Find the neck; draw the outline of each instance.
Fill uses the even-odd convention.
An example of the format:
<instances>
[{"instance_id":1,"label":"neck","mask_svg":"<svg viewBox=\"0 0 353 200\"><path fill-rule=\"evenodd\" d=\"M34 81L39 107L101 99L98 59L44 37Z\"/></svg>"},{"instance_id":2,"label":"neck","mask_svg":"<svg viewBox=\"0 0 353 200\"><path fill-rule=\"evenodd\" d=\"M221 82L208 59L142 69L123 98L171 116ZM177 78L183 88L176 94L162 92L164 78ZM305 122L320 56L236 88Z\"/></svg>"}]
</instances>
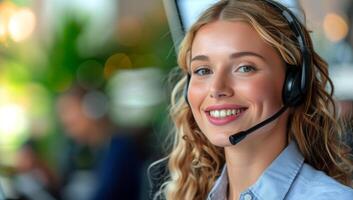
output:
<instances>
[{"instance_id":1,"label":"neck","mask_svg":"<svg viewBox=\"0 0 353 200\"><path fill-rule=\"evenodd\" d=\"M265 170L271 163L281 152L285 148L286 144L286 127L274 127L266 132L258 133L251 135L240 143L234 146L225 147L225 153L226 161L229 183L229 200L239 199L240 194L256 182L261 175Z\"/></svg>"}]
</instances>

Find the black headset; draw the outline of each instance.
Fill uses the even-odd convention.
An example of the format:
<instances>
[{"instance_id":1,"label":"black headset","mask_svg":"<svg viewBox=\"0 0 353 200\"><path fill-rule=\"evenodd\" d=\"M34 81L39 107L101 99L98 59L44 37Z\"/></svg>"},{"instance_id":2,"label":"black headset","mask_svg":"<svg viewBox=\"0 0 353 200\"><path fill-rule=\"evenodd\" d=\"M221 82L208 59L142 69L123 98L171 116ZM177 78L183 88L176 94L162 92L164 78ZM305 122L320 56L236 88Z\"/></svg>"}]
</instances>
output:
<instances>
[{"instance_id":1,"label":"black headset","mask_svg":"<svg viewBox=\"0 0 353 200\"><path fill-rule=\"evenodd\" d=\"M286 76L282 92L282 98L284 106L291 107L298 106L303 102L307 92L309 85L310 75L311 71L310 69L312 57L309 48L310 44L309 46L306 42L300 21L297 18L288 8L279 3L272 0L262 0L272 7L278 11L285 19L290 27L296 38L299 46L302 57L301 62L301 66L299 67L294 66L287 64ZM187 104L189 104L188 97L188 89L191 77L190 73L188 73L186 79L186 83L183 91L185 100Z\"/></svg>"}]
</instances>

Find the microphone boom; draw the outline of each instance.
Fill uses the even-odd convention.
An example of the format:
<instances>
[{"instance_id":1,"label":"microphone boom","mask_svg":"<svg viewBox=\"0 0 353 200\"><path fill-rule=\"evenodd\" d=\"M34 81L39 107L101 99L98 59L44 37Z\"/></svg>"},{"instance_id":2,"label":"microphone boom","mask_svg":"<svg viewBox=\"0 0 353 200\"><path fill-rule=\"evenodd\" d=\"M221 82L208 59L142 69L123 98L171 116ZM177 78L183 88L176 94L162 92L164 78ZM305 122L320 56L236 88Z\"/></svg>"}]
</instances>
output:
<instances>
[{"instance_id":1,"label":"microphone boom","mask_svg":"<svg viewBox=\"0 0 353 200\"><path fill-rule=\"evenodd\" d=\"M246 136L260 128L266 125L274 120L279 117L282 113L286 111L288 107L287 106L283 106L280 110L270 117L263 121L250 128L247 130L239 132L230 136L229 139L229 140L232 145L236 145L237 144L245 138Z\"/></svg>"}]
</instances>

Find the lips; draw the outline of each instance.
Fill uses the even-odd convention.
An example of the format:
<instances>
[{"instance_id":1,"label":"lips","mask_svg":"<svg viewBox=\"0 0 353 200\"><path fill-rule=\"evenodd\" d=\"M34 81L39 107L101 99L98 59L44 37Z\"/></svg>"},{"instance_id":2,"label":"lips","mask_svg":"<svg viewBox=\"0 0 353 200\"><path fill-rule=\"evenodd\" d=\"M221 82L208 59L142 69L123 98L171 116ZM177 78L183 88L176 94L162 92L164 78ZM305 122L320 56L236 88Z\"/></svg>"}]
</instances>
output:
<instances>
[{"instance_id":1,"label":"lips","mask_svg":"<svg viewBox=\"0 0 353 200\"><path fill-rule=\"evenodd\" d=\"M210 123L219 126L225 125L236 120L237 119L247 110L247 107L239 105L228 104L226 105L220 105L210 106L205 109L205 112L208 119Z\"/></svg>"}]
</instances>

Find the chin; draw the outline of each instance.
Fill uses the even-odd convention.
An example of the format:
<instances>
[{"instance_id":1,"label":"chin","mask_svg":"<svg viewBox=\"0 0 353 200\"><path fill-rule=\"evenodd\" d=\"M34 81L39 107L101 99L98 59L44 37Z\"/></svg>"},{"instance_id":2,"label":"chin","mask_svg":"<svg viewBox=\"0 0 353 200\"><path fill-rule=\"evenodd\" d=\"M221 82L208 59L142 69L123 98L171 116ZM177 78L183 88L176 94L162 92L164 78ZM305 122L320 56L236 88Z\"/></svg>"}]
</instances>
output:
<instances>
[{"instance_id":1,"label":"chin","mask_svg":"<svg viewBox=\"0 0 353 200\"><path fill-rule=\"evenodd\" d=\"M229 135L225 134L216 134L218 135L214 135L207 137L210 142L211 143L216 146L220 147L224 147L229 146L231 145L229 139Z\"/></svg>"}]
</instances>

